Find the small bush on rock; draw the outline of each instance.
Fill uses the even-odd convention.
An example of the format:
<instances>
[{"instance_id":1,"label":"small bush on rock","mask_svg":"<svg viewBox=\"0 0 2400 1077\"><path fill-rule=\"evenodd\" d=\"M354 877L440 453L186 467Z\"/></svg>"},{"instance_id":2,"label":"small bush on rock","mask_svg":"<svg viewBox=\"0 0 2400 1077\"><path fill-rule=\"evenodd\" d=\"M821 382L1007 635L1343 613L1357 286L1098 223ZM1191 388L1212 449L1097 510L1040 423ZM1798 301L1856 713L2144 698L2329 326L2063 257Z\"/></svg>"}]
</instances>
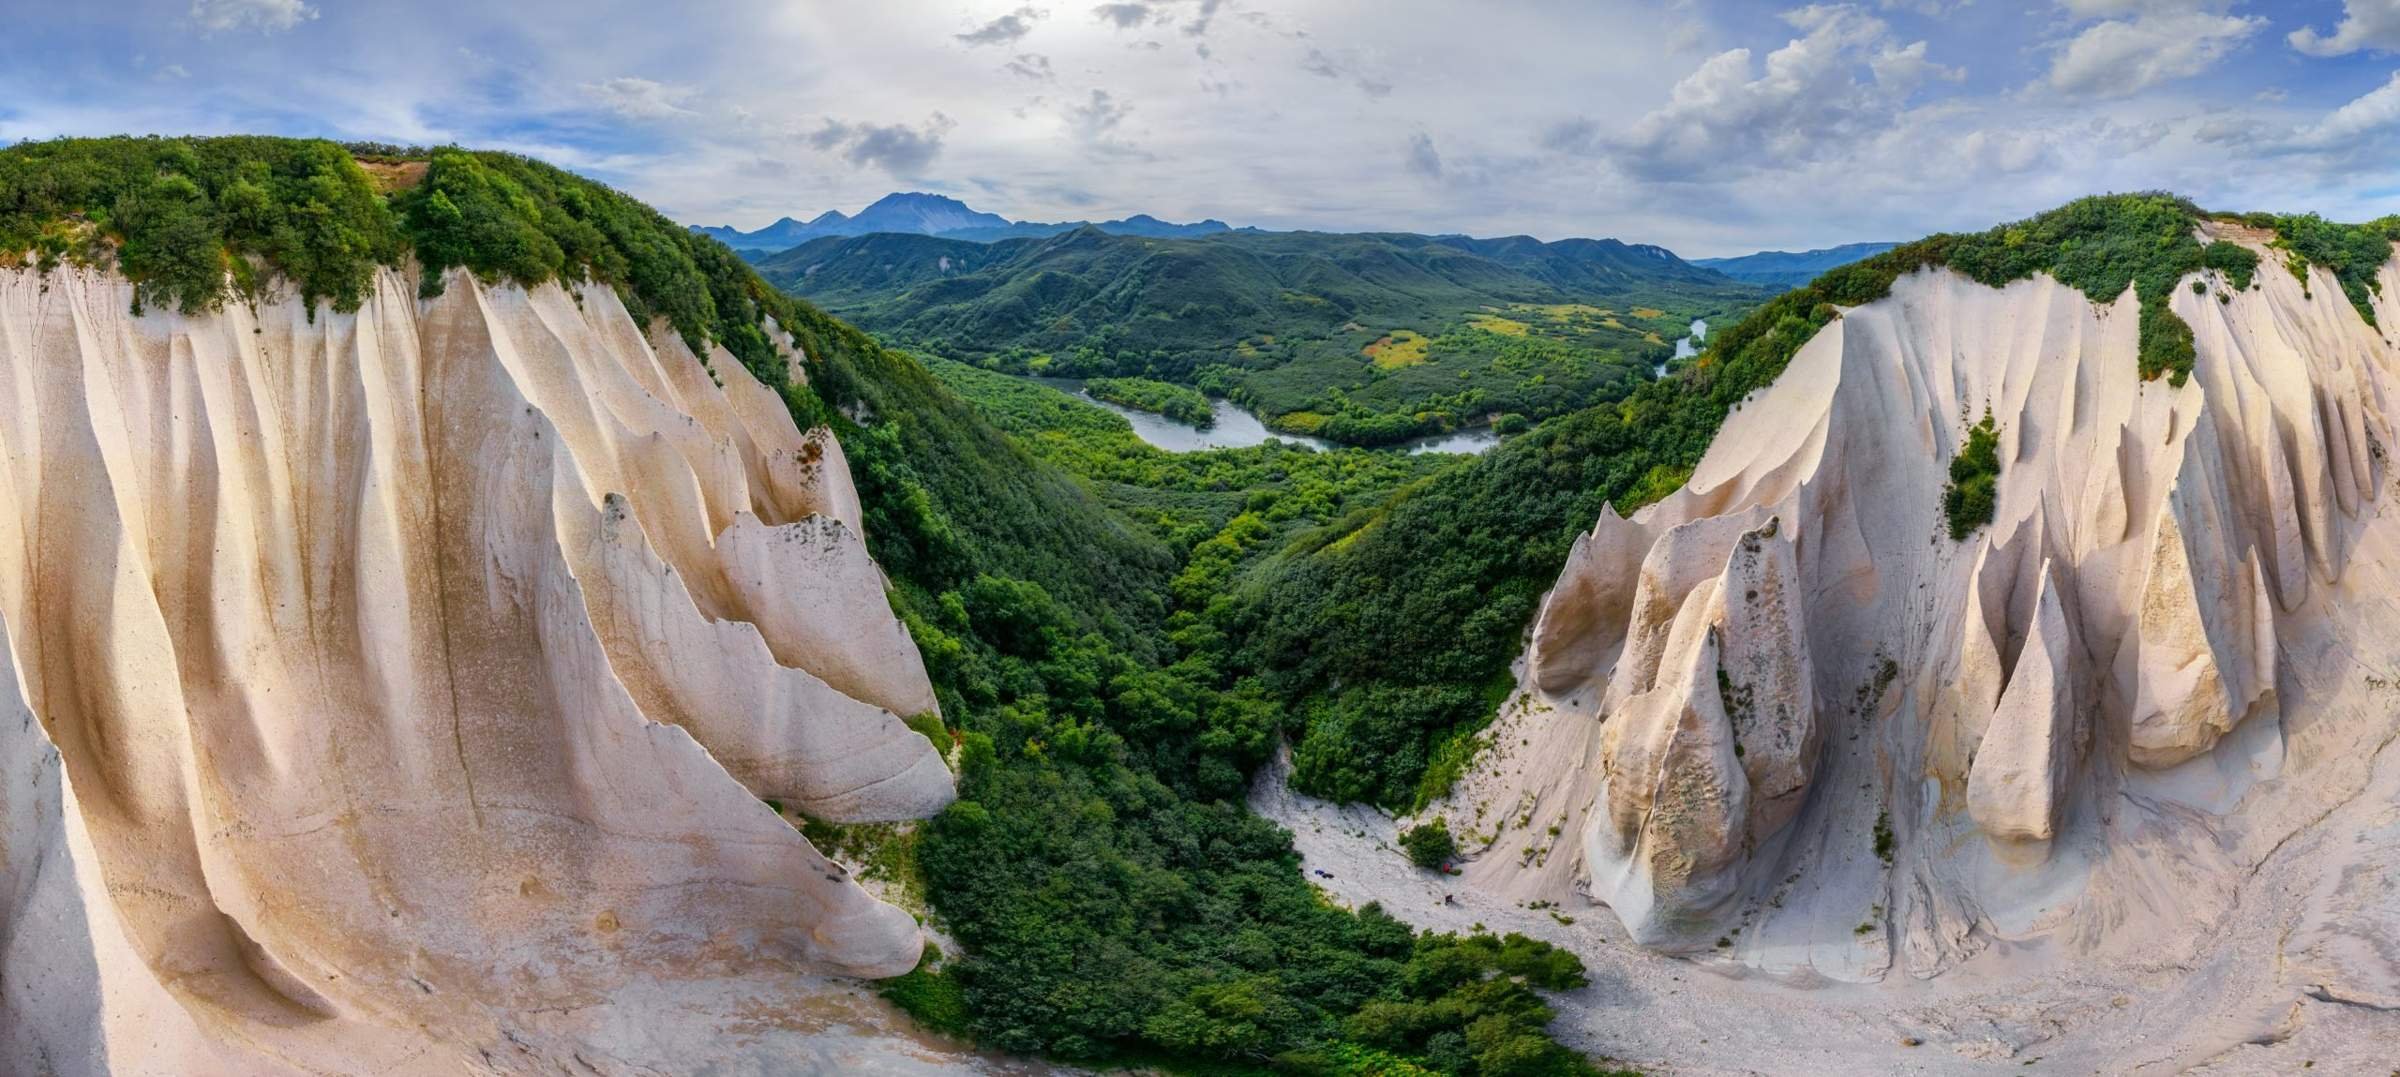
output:
<instances>
[{"instance_id":1,"label":"small bush on rock","mask_svg":"<svg viewBox=\"0 0 2400 1077\"><path fill-rule=\"evenodd\" d=\"M1401 835L1400 842L1413 865L1425 869L1437 869L1456 854L1455 842L1444 820L1437 817L1433 821L1409 829Z\"/></svg>"}]
</instances>

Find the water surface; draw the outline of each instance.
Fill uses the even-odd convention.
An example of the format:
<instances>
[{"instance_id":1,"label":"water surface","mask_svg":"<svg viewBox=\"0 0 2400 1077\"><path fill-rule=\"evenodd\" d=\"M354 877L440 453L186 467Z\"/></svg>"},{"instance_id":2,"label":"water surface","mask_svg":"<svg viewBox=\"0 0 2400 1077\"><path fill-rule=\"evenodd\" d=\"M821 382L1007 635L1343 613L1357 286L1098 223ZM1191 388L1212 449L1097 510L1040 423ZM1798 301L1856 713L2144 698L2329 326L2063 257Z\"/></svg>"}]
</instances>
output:
<instances>
[{"instance_id":1,"label":"water surface","mask_svg":"<svg viewBox=\"0 0 2400 1077\"><path fill-rule=\"evenodd\" d=\"M1053 378L1033 378L1038 382L1125 417L1141 440L1172 453L1217 448L1236 448L1258 445L1275 439L1323 450L1339 447L1326 440L1268 430L1260 419L1227 400L1211 399L1214 425L1204 430L1159 415L1097 398L1087 392L1081 379Z\"/></svg>"},{"instance_id":2,"label":"water surface","mask_svg":"<svg viewBox=\"0 0 2400 1077\"><path fill-rule=\"evenodd\" d=\"M1435 453L1480 454L1498 445L1500 436L1487 425L1442 434L1425 436L1402 443L1399 447L1412 454Z\"/></svg>"},{"instance_id":3,"label":"water surface","mask_svg":"<svg viewBox=\"0 0 2400 1077\"><path fill-rule=\"evenodd\" d=\"M1097 398L1087 392L1081 379L1037 377L1030 379L1125 417L1141 440L1169 452L1187 452L1207 449L1248 447L1276 440L1326 451L1344 447L1324 439L1273 431L1256 416L1228 400L1212 398L1213 426L1204 430L1149 412ZM1410 453L1444 453L1479 454L1498 444L1500 438L1487 426L1421 437L1400 443L1396 448Z\"/></svg>"},{"instance_id":4,"label":"water surface","mask_svg":"<svg viewBox=\"0 0 2400 1077\"><path fill-rule=\"evenodd\" d=\"M1676 341L1672 359L1677 360L1692 358L1698 354L1698 344L1704 341L1708 326L1706 319L1694 319L1690 327L1689 335ZM1658 363L1654 371L1654 376L1661 377L1665 376L1667 369L1667 362Z\"/></svg>"}]
</instances>

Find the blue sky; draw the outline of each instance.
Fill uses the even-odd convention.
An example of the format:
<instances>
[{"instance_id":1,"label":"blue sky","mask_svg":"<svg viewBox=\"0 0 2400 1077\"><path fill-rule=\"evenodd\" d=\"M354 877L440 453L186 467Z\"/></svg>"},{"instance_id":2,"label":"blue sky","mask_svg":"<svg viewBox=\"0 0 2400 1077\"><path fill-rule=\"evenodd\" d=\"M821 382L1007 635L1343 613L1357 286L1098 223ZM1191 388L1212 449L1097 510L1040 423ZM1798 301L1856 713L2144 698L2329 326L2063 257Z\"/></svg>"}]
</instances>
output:
<instances>
[{"instance_id":1,"label":"blue sky","mask_svg":"<svg viewBox=\"0 0 2400 1077\"><path fill-rule=\"evenodd\" d=\"M0 1L0 142L70 134L259 132L514 148L614 183L688 222L745 225L860 206L890 189L937 190L1018 219L1211 216L1258 226L1620 236L1703 256L1981 227L2096 191L2172 188L2215 208L2309 210L2353 220L2400 210L2400 0L1879 0L1807 5L1759 0L1478 0L1246 0L761 2L194 0L71 5Z\"/></svg>"}]
</instances>

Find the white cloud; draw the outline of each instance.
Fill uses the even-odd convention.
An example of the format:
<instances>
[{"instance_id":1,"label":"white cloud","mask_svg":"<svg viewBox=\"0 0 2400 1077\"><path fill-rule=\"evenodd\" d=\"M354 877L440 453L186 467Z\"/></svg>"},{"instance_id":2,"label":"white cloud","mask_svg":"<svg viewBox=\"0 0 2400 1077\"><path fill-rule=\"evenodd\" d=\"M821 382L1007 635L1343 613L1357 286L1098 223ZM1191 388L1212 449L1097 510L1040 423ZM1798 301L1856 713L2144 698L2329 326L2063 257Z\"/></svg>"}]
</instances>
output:
<instances>
[{"instance_id":1,"label":"white cloud","mask_svg":"<svg viewBox=\"0 0 2400 1077\"><path fill-rule=\"evenodd\" d=\"M1335 58L1318 48L1312 47L1307 50L1301 69L1319 77L1352 83L1370 98L1381 98L1390 94L1394 87L1387 81L1362 73L1354 62Z\"/></svg>"},{"instance_id":2,"label":"white cloud","mask_svg":"<svg viewBox=\"0 0 2400 1077\"><path fill-rule=\"evenodd\" d=\"M1205 36L1209 31L1212 21L1222 5L1222 0L1199 0L1193 19L1182 28L1185 34L1196 37Z\"/></svg>"},{"instance_id":3,"label":"white cloud","mask_svg":"<svg viewBox=\"0 0 2400 1077\"><path fill-rule=\"evenodd\" d=\"M656 120L690 116L695 114L687 105L693 94L688 88L677 87L638 77L618 77L582 86L583 92L608 111L634 120Z\"/></svg>"},{"instance_id":4,"label":"white cloud","mask_svg":"<svg viewBox=\"0 0 2400 1077\"><path fill-rule=\"evenodd\" d=\"M2400 131L2400 72L2396 72L2386 84L2347 103L2293 136L2289 141L2291 147L2321 150L2364 149L2367 140Z\"/></svg>"},{"instance_id":5,"label":"white cloud","mask_svg":"<svg viewBox=\"0 0 2400 1077\"><path fill-rule=\"evenodd\" d=\"M262 32L288 31L302 22L317 19L317 9L301 0L193 0L189 16L206 31L213 32L241 29L255 29Z\"/></svg>"},{"instance_id":6,"label":"white cloud","mask_svg":"<svg viewBox=\"0 0 2400 1077\"><path fill-rule=\"evenodd\" d=\"M2363 50L2371 50L2388 53L2400 52L2400 0L2346 0L2344 17L2331 36L2323 36L2313 27L2304 27L2287 35L2289 45L2303 53L2316 56L2339 56Z\"/></svg>"},{"instance_id":7,"label":"white cloud","mask_svg":"<svg viewBox=\"0 0 2400 1077\"><path fill-rule=\"evenodd\" d=\"M2395 73L2383 84L2306 123L2296 124L2275 114L2216 115L2195 125L2192 138L2221 154L2242 156L2249 161L2249 170L2274 177L2273 186L2283 187L2361 182L2372 186L2386 174L2386 164L2400 153L2400 73ZM2358 216L2381 215L2368 210Z\"/></svg>"},{"instance_id":8,"label":"white cloud","mask_svg":"<svg viewBox=\"0 0 2400 1077\"><path fill-rule=\"evenodd\" d=\"M1103 90L1093 89L1084 101L1066 106L1062 114L1071 133L1086 149L1098 155L1110 157L1138 157L1148 159L1150 155L1117 135L1118 128L1133 110L1132 105Z\"/></svg>"},{"instance_id":9,"label":"white cloud","mask_svg":"<svg viewBox=\"0 0 2400 1077\"><path fill-rule=\"evenodd\" d=\"M1032 53L1020 53L1004 66L1004 69L1024 78L1039 82L1054 82L1056 76L1048 56Z\"/></svg>"},{"instance_id":10,"label":"white cloud","mask_svg":"<svg viewBox=\"0 0 2400 1077\"><path fill-rule=\"evenodd\" d=\"M896 178L911 179L923 176L942 152L946 135L956 124L950 117L937 112L924 124L914 129L898 124L852 123L829 118L803 139L809 147L822 151L840 151L842 156L856 168L875 167Z\"/></svg>"},{"instance_id":11,"label":"white cloud","mask_svg":"<svg viewBox=\"0 0 2400 1077\"><path fill-rule=\"evenodd\" d=\"M2222 13L2234 5L2237 0L2057 0L2057 5L2078 21L2094 19L2163 14L2169 15L2199 12Z\"/></svg>"},{"instance_id":12,"label":"white cloud","mask_svg":"<svg viewBox=\"0 0 2400 1077\"><path fill-rule=\"evenodd\" d=\"M1159 16L1150 4L1130 2L1100 4L1092 10L1096 19L1109 23L1120 29L1130 29L1149 23Z\"/></svg>"},{"instance_id":13,"label":"white cloud","mask_svg":"<svg viewBox=\"0 0 2400 1077\"><path fill-rule=\"evenodd\" d=\"M1087 140L1099 138L1114 130L1131 111L1131 105L1115 100L1106 90L1091 90L1087 103L1069 107L1068 115L1074 129L1079 136Z\"/></svg>"},{"instance_id":14,"label":"white cloud","mask_svg":"<svg viewBox=\"0 0 2400 1077\"><path fill-rule=\"evenodd\" d=\"M1966 72L1961 68L1948 67L1928 60L1928 43L1921 40L1902 46L1885 46L1867 63L1878 84L1904 92L1930 80L1962 82Z\"/></svg>"},{"instance_id":15,"label":"white cloud","mask_svg":"<svg viewBox=\"0 0 2400 1077\"><path fill-rule=\"evenodd\" d=\"M1445 170L1442 159L1429 135L1419 131L1411 137L1403 163L1408 172L1431 179L1439 179Z\"/></svg>"},{"instance_id":16,"label":"white cloud","mask_svg":"<svg viewBox=\"0 0 2400 1077\"><path fill-rule=\"evenodd\" d=\"M1956 80L1961 72L1928 60L1925 42L1897 43L1884 22L1851 5L1812 5L1786 13L1785 20L1805 34L1766 55L1762 69L1754 72L1751 51L1740 47L1714 55L1674 85L1667 103L1639 119L1624 136L1607 140L1588 119L1553 126L1542 136L1545 147L1572 152L1610 151L1617 163L1638 178L1682 179L1703 173L1769 170L1844 152L1844 148L1887 128L1906 107L1913 91L1929 79Z\"/></svg>"},{"instance_id":17,"label":"white cloud","mask_svg":"<svg viewBox=\"0 0 2400 1077\"><path fill-rule=\"evenodd\" d=\"M2063 6L2079 13L2118 13L2130 9L2134 17L2100 22L2084 29L2059 49L2044 80L2048 88L2064 95L2082 97L2118 97L2205 72L2266 25L2266 19L2176 8L2172 5L2124 0L2071 0Z\"/></svg>"},{"instance_id":18,"label":"white cloud","mask_svg":"<svg viewBox=\"0 0 2400 1077\"><path fill-rule=\"evenodd\" d=\"M1952 162L1965 165L1969 170L2000 175L2023 173L2054 160L2057 150L2046 132L1983 129L1971 131L1944 144L1941 149Z\"/></svg>"},{"instance_id":19,"label":"white cloud","mask_svg":"<svg viewBox=\"0 0 2400 1077\"><path fill-rule=\"evenodd\" d=\"M955 35L957 40L974 46L1012 43L1032 32L1033 24L1045 16L1046 12L1028 6L1019 8L966 33Z\"/></svg>"}]
</instances>

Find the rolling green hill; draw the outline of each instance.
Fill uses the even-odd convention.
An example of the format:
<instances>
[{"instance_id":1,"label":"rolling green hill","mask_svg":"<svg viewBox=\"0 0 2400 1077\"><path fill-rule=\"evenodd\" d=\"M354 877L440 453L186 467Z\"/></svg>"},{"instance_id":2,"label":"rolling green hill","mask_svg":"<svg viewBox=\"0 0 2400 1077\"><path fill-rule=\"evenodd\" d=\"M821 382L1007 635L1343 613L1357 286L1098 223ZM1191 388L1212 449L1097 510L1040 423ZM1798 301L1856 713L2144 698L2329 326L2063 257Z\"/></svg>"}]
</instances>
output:
<instances>
[{"instance_id":1,"label":"rolling green hill","mask_svg":"<svg viewBox=\"0 0 2400 1077\"><path fill-rule=\"evenodd\" d=\"M1113 235L1087 228L1056 236L989 243L893 234L824 238L756 261L766 279L901 344L1005 372L1079 376L1142 376L1195 386L1251 407L1278 430L1368 446L1475 425L1509 414L1538 419L1619 397L1647 378L1697 317L1727 318L1756 305L1766 291L1690 265L1661 248L1603 240L1476 239L1399 234L1241 233L1175 240Z\"/></svg>"}]
</instances>

